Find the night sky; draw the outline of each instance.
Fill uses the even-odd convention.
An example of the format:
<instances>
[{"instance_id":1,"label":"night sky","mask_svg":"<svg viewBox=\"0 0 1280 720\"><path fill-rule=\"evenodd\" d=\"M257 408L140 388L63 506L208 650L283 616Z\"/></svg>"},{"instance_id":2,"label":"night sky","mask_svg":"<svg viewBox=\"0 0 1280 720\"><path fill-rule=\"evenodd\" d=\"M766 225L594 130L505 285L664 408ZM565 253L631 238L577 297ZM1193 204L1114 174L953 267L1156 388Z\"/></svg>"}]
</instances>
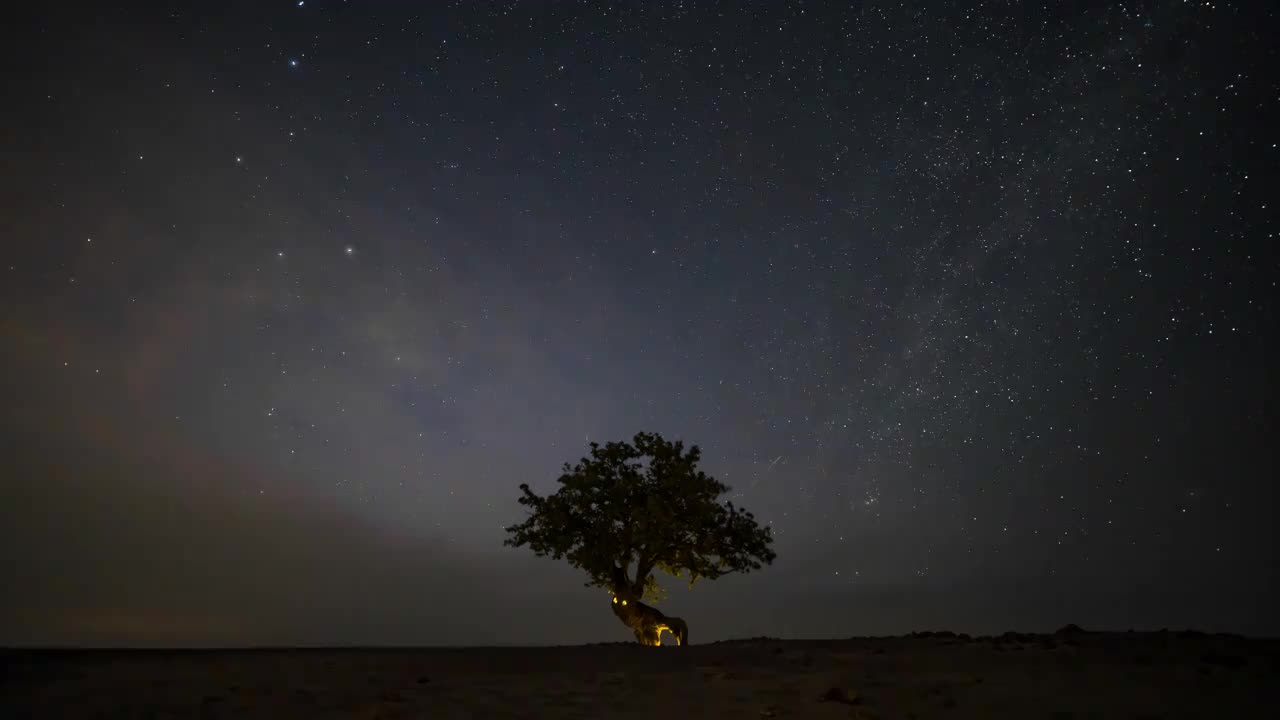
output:
<instances>
[{"instance_id":1,"label":"night sky","mask_svg":"<svg viewBox=\"0 0 1280 720\"><path fill-rule=\"evenodd\" d=\"M517 484L552 492L562 463L644 429L702 447L704 469L734 487L733 499L773 526L778 560L764 571L672 591L660 608L688 619L694 643L745 636L834 637L927 630L1182 629L1278 634L1277 555L1273 362L1278 101L1272 11L1262 2L967 7L969 3L371 2L293 1L94 8L54 4L14 21L1 113L3 150L0 548L0 644L542 644L632 640L579 571L502 545L504 526L521 520Z\"/></svg>"}]
</instances>

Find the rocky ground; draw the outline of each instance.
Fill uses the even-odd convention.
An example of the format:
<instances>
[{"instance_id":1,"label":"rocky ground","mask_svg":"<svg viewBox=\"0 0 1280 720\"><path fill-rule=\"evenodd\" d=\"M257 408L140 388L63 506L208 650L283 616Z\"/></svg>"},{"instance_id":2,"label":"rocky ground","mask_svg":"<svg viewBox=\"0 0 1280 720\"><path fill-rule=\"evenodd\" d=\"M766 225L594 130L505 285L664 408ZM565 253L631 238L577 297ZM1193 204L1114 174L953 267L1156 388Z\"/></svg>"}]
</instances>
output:
<instances>
[{"instance_id":1,"label":"rocky ground","mask_svg":"<svg viewBox=\"0 0 1280 720\"><path fill-rule=\"evenodd\" d=\"M995 637L971 637L949 633L917 633L907 637L787 642L764 638L679 648L648 648L627 644L548 648L381 649L190 651L5 651L0 657L0 718L165 718L188 717L269 718L1007 718L1280 718L1280 641L1186 632L1132 633L1086 633L1070 626L1053 635L1007 634Z\"/></svg>"}]
</instances>

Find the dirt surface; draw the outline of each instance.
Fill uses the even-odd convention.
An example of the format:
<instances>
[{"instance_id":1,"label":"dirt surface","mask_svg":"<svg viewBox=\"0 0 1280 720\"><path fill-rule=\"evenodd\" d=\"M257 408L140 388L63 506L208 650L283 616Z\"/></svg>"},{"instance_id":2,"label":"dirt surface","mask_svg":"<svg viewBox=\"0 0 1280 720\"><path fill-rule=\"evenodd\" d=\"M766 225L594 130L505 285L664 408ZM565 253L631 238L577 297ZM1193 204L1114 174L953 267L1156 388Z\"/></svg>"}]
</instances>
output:
<instances>
[{"instance_id":1,"label":"dirt surface","mask_svg":"<svg viewBox=\"0 0 1280 720\"><path fill-rule=\"evenodd\" d=\"M1053 635L1018 635L976 638L927 632L907 637L816 641L743 640L682 648L615 644L553 648L371 649L157 651L10 650L0 655L0 717L9 718L649 718L1127 718L1280 718L1280 641L1188 633L1087 633L1068 631Z\"/></svg>"}]
</instances>

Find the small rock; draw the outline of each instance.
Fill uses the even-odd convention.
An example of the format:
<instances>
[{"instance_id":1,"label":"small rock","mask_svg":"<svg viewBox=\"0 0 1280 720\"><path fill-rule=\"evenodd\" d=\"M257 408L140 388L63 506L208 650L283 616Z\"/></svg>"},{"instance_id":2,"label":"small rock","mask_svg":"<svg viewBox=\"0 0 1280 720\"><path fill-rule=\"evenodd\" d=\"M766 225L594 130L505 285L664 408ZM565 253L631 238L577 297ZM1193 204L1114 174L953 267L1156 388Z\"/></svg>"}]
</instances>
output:
<instances>
[{"instance_id":1,"label":"small rock","mask_svg":"<svg viewBox=\"0 0 1280 720\"><path fill-rule=\"evenodd\" d=\"M819 702L837 702L845 704L852 705L859 703L861 699L857 691L838 687L832 687L820 696Z\"/></svg>"}]
</instances>

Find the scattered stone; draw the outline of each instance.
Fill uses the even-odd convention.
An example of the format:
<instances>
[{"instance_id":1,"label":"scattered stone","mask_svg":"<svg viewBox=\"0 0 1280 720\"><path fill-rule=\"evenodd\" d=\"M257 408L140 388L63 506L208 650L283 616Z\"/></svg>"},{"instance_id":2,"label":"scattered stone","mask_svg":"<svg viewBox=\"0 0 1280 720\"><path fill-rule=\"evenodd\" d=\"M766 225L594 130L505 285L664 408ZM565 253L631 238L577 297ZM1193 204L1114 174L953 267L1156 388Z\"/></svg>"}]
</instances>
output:
<instances>
[{"instance_id":1,"label":"scattered stone","mask_svg":"<svg viewBox=\"0 0 1280 720\"><path fill-rule=\"evenodd\" d=\"M837 702L850 705L854 705L859 703L861 699L857 691L839 687L832 687L819 697L819 702Z\"/></svg>"}]
</instances>

